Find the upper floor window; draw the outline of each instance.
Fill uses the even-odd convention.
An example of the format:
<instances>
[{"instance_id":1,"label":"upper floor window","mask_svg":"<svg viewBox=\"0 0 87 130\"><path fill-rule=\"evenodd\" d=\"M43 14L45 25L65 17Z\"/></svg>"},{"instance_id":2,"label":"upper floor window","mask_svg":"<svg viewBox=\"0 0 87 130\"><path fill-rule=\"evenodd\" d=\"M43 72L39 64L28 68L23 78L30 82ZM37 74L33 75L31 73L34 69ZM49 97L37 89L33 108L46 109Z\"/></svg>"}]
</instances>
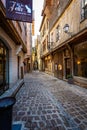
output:
<instances>
[{"instance_id":1,"label":"upper floor window","mask_svg":"<svg viewBox=\"0 0 87 130\"><path fill-rule=\"evenodd\" d=\"M47 45L47 49L48 47L48 43L49 45L48 40L48 35L46 39Z\"/></svg>"},{"instance_id":2,"label":"upper floor window","mask_svg":"<svg viewBox=\"0 0 87 130\"><path fill-rule=\"evenodd\" d=\"M53 33L51 33L51 45L53 45Z\"/></svg>"},{"instance_id":3,"label":"upper floor window","mask_svg":"<svg viewBox=\"0 0 87 130\"><path fill-rule=\"evenodd\" d=\"M46 29L46 25L44 25L43 31L43 35L45 35Z\"/></svg>"},{"instance_id":4,"label":"upper floor window","mask_svg":"<svg viewBox=\"0 0 87 130\"><path fill-rule=\"evenodd\" d=\"M27 34L27 28L25 23L24 27L25 33L25 37Z\"/></svg>"},{"instance_id":5,"label":"upper floor window","mask_svg":"<svg viewBox=\"0 0 87 130\"><path fill-rule=\"evenodd\" d=\"M46 38L43 43L43 52L46 51Z\"/></svg>"},{"instance_id":6,"label":"upper floor window","mask_svg":"<svg viewBox=\"0 0 87 130\"><path fill-rule=\"evenodd\" d=\"M82 7L81 14L81 20L86 19L87 17L87 0L82 0L81 7Z\"/></svg>"},{"instance_id":7,"label":"upper floor window","mask_svg":"<svg viewBox=\"0 0 87 130\"><path fill-rule=\"evenodd\" d=\"M46 22L47 26L47 30L49 27L49 22L47 18Z\"/></svg>"},{"instance_id":8,"label":"upper floor window","mask_svg":"<svg viewBox=\"0 0 87 130\"><path fill-rule=\"evenodd\" d=\"M56 28L56 43L59 39L59 24Z\"/></svg>"},{"instance_id":9,"label":"upper floor window","mask_svg":"<svg viewBox=\"0 0 87 130\"><path fill-rule=\"evenodd\" d=\"M58 7L59 5L59 0L55 0L54 3L55 3L55 7Z\"/></svg>"}]
</instances>

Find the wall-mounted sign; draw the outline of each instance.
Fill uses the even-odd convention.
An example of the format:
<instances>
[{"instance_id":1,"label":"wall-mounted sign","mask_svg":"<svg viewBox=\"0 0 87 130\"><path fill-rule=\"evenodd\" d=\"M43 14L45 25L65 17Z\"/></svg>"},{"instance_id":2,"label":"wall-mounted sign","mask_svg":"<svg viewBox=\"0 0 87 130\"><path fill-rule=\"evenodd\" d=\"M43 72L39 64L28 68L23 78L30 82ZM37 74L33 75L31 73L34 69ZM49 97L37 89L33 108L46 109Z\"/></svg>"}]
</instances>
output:
<instances>
[{"instance_id":1,"label":"wall-mounted sign","mask_svg":"<svg viewBox=\"0 0 87 130\"><path fill-rule=\"evenodd\" d=\"M32 0L6 0L6 17L9 19L16 20L20 21L27 22L31 23L32 21Z\"/></svg>"}]
</instances>

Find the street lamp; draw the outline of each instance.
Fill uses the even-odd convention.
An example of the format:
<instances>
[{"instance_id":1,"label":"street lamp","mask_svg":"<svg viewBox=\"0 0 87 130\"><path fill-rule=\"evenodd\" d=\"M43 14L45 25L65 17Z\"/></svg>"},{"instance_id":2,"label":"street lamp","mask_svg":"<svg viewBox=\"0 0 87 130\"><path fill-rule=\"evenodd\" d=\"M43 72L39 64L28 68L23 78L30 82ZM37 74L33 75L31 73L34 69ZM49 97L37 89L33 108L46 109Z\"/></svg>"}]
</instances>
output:
<instances>
[{"instance_id":1,"label":"street lamp","mask_svg":"<svg viewBox=\"0 0 87 130\"><path fill-rule=\"evenodd\" d=\"M71 36L73 35L71 34L73 33L69 32L69 28L70 28L68 24L64 24L66 25L63 27L64 32Z\"/></svg>"},{"instance_id":2,"label":"street lamp","mask_svg":"<svg viewBox=\"0 0 87 130\"><path fill-rule=\"evenodd\" d=\"M65 33L68 33L69 29L69 25L68 24L65 24L64 28L63 26L63 29Z\"/></svg>"}]
</instances>

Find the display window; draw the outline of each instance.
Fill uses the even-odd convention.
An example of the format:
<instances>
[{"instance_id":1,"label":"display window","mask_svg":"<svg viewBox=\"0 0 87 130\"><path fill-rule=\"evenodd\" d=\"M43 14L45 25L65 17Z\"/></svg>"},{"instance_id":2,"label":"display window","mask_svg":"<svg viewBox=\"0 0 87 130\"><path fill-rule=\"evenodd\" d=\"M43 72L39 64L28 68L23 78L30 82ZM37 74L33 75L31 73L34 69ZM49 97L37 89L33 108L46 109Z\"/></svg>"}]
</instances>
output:
<instances>
[{"instance_id":1,"label":"display window","mask_svg":"<svg viewBox=\"0 0 87 130\"><path fill-rule=\"evenodd\" d=\"M74 75L77 76L87 78L87 42L83 43L81 43L79 44L74 46Z\"/></svg>"},{"instance_id":2,"label":"display window","mask_svg":"<svg viewBox=\"0 0 87 130\"><path fill-rule=\"evenodd\" d=\"M0 41L0 96L7 88L8 90L9 82L9 75L8 72L9 74L9 69L8 56L8 50L1 40Z\"/></svg>"}]
</instances>

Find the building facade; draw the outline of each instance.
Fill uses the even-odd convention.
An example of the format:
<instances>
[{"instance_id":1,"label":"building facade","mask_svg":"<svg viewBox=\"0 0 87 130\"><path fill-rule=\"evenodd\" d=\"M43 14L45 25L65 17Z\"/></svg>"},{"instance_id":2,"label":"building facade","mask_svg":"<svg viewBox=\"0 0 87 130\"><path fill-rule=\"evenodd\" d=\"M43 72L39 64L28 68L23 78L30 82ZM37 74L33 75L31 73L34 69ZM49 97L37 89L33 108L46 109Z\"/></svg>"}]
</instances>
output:
<instances>
[{"instance_id":1,"label":"building facade","mask_svg":"<svg viewBox=\"0 0 87 130\"><path fill-rule=\"evenodd\" d=\"M0 3L0 94L1 94L15 83L20 79L23 78L24 73L25 69L25 65L24 63L26 56L25 54L27 53L27 39L28 41L26 34L27 36L27 27L28 26L26 23L22 22L14 21L6 19L6 2L5 0L1 0ZM31 42L30 40L29 44Z\"/></svg>"},{"instance_id":2,"label":"building facade","mask_svg":"<svg viewBox=\"0 0 87 130\"><path fill-rule=\"evenodd\" d=\"M31 72L32 70L32 27L31 23L26 23L26 39L27 45L26 43L27 49L27 53L25 54L25 58L23 64L24 62L24 72L27 73Z\"/></svg>"},{"instance_id":3,"label":"building facade","mask_svg":"<svg viewBox=\"0 0 87 130\"><path fill-rule=\"evenodd\" d=\"M34 70L38 70L38 64L37 57L37 53L36 46L32 48L32 69ZM36 43L36 38L35 41Z\"/></svg>"},{"instance_id":4,"label":"building facade","mask_svg":"<svg viewBox=\"0 0 87 130\"><path fill-rule=\"evenodd\" d=\"M38 66L38 70L41 71L42 69L42 65L41 54L41 50L42 52L41 48L40 35L37 35L37 38L35 42L35 47L37 51L37 61L36 59Z\"/></svg>"},{"instance_id":5,"label":"building facade","mask_svg":"<svg viewBox=\"0 0 87 130\"><path fill-rule=\"evenodd\" d=\"M46 24L45 19L49 20L48 21L48 32L46 28L45 29L45 34L41 41L42 47L43 49L41 59L42 57L43 63L43 68L46 72L51 74L58 78L63 80L67 80L68 76L73 76L74 82L75 83L81 85L79 86L87 87L87 52L86 54L87 48L87 0L79 0L81 1L75 0L65 0L67 1L61 0L50 0L52 1L45 0L42 12L43 18L40 29L41 34L43 34L43 27L46 26L47 22ZM44 47L46 51L44 52ZM44 46L45 43L45 48Z\"/></svg>"}]
</instances>

